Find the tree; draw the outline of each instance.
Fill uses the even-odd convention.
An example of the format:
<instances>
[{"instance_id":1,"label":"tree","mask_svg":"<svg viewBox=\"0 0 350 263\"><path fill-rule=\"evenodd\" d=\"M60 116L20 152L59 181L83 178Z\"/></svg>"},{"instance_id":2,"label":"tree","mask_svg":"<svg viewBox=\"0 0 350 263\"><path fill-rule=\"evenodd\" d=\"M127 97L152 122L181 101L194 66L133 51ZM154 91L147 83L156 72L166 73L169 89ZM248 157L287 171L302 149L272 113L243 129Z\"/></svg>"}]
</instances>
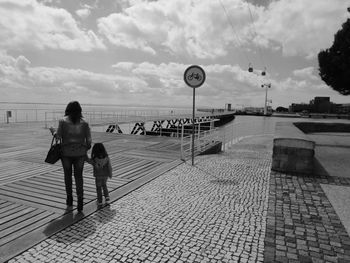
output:
<instances>
[{"instance_id":1,"label":"tree","mask_svg":"<svg viewBox=\"0 0 350 263\"><path fill-rule=\"evenodd\" d=\"M276 111L279 112L288 112L289 110L290 109L280 106L276 108Z\"/></svg>"},{"instance_id":2,"label":"tree","mask_svg":"<svg viewBox=\"0 0 350 263\"><path fill-rule=\"evenodd\" d=\"M319 74L322 80L333 89L344 95L350 95L350 19L346 19L348 20L343 24L341 29L335 34L334 41L333 45L329 48L325 50L321 50L318 55L319 67ZM348 10L350 13L350 6Z\"/></svg>"}]
</instances>

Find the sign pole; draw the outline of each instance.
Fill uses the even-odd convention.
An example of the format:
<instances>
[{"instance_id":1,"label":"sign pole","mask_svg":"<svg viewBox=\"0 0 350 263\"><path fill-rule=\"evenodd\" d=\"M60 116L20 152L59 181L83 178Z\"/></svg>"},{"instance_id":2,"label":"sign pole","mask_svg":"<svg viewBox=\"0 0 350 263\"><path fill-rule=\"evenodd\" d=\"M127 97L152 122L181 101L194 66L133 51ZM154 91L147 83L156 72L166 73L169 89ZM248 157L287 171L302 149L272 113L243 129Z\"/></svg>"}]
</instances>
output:
<instances>
[{"instance_id":1,"label":"sign pole","mask_svg":"<svg viewBox=\"0 0 350 263\"><path fill-rule=\"evenodd\" d=\"M193 122L192 125L192 166L194 166L194 148L195 142L194 144L195 140L195 88L193 88L193 107L192 122Z\"/></svg>"},{"instance_id":2,"label":"sign pole","mask_svg":"<svg viewBox=\"0 0 350 263\"><path fill-rule=\"evenodd\" d=\"M201 86L204 82L206 78L206 76L205 72L201 67L196 65L192 65L185 70L184 75L184 80L187 85L193 89L193 104L192 125L192 166L194 166L194 155L195 135L195 89Z\"/></svg>"}]
</instances>

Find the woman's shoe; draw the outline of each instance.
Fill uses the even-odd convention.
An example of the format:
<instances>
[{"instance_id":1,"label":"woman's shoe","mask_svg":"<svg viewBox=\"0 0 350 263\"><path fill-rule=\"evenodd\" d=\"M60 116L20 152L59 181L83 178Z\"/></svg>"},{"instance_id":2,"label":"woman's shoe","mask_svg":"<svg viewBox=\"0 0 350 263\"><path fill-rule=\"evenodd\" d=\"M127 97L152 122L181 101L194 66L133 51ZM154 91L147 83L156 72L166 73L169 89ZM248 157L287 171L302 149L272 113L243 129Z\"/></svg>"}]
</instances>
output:
<instances>
[{"instance_id":1,"label":"woman's shoe","mask_svg":"<svg viewBox=\"0 0 350 263\"><path fill-rule=\"evenodd\" d=\"M73 197L72 196L68 196L66 200L66 205L69 206L73 206Z\"/></svg>"},{"instance_id":2,"label":"woman's shoe","mask_svg":"<svg viewBox=\"0 0 350 263\"><path fill-rule=\"evenodd\" d=\"M78 199L78 203L77 208L78 212L81 212L83 209L83 199Z\"/></svg>"}]
</instances>

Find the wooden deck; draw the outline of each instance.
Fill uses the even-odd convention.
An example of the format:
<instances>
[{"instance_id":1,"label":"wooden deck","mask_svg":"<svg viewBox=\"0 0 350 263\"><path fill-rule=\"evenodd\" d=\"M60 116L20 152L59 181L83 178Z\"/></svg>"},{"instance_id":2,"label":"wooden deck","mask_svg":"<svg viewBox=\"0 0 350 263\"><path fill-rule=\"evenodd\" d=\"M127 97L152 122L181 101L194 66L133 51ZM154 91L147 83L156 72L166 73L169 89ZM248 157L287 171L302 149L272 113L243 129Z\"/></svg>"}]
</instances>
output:
<instances>
[{"instance_id":1,"label":"wooden deck","mask_svg":"<svg viewBox=\"0 0 350 263\"><path fill-rule=\"evenodd\" d=\"M84 214L77 214L76 209L76 202L71 210L66 208L63 172L60 162L54 165L46 164L44 160L51 140L50 132L37 124L2 124L0 128L0 263L5 261L67 226L96 211L96 194L92 172L92 166L86 163L84 170ZM180 156L180 143L178 139L149 136L97 133L92 133L93 142L103 142L110 156L114 173L112 178L108 183L112 201L117 199L146 183L181 163Z\"/></svg>"}]
</instances>

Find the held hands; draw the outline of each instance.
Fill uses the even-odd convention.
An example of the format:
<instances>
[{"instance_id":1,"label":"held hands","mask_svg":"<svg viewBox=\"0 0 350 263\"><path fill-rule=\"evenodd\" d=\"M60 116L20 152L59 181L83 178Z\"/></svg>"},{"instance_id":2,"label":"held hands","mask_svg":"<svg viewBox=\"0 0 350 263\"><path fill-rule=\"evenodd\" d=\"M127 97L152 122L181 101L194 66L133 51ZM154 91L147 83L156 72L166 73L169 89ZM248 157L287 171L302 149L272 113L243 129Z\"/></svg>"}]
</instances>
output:
<instances>
[{"instance_id":1,"label":"held hands","mask_svg":"<svg viewBox=\"0 0 350 263\"><path fill-rule=\"evenodd\" d=\"M87 156L89 155L86 155L85 158L85 162L89 163L89 164L93 165L93 160L92 159Z\"/></svg>"}]
</instances>

